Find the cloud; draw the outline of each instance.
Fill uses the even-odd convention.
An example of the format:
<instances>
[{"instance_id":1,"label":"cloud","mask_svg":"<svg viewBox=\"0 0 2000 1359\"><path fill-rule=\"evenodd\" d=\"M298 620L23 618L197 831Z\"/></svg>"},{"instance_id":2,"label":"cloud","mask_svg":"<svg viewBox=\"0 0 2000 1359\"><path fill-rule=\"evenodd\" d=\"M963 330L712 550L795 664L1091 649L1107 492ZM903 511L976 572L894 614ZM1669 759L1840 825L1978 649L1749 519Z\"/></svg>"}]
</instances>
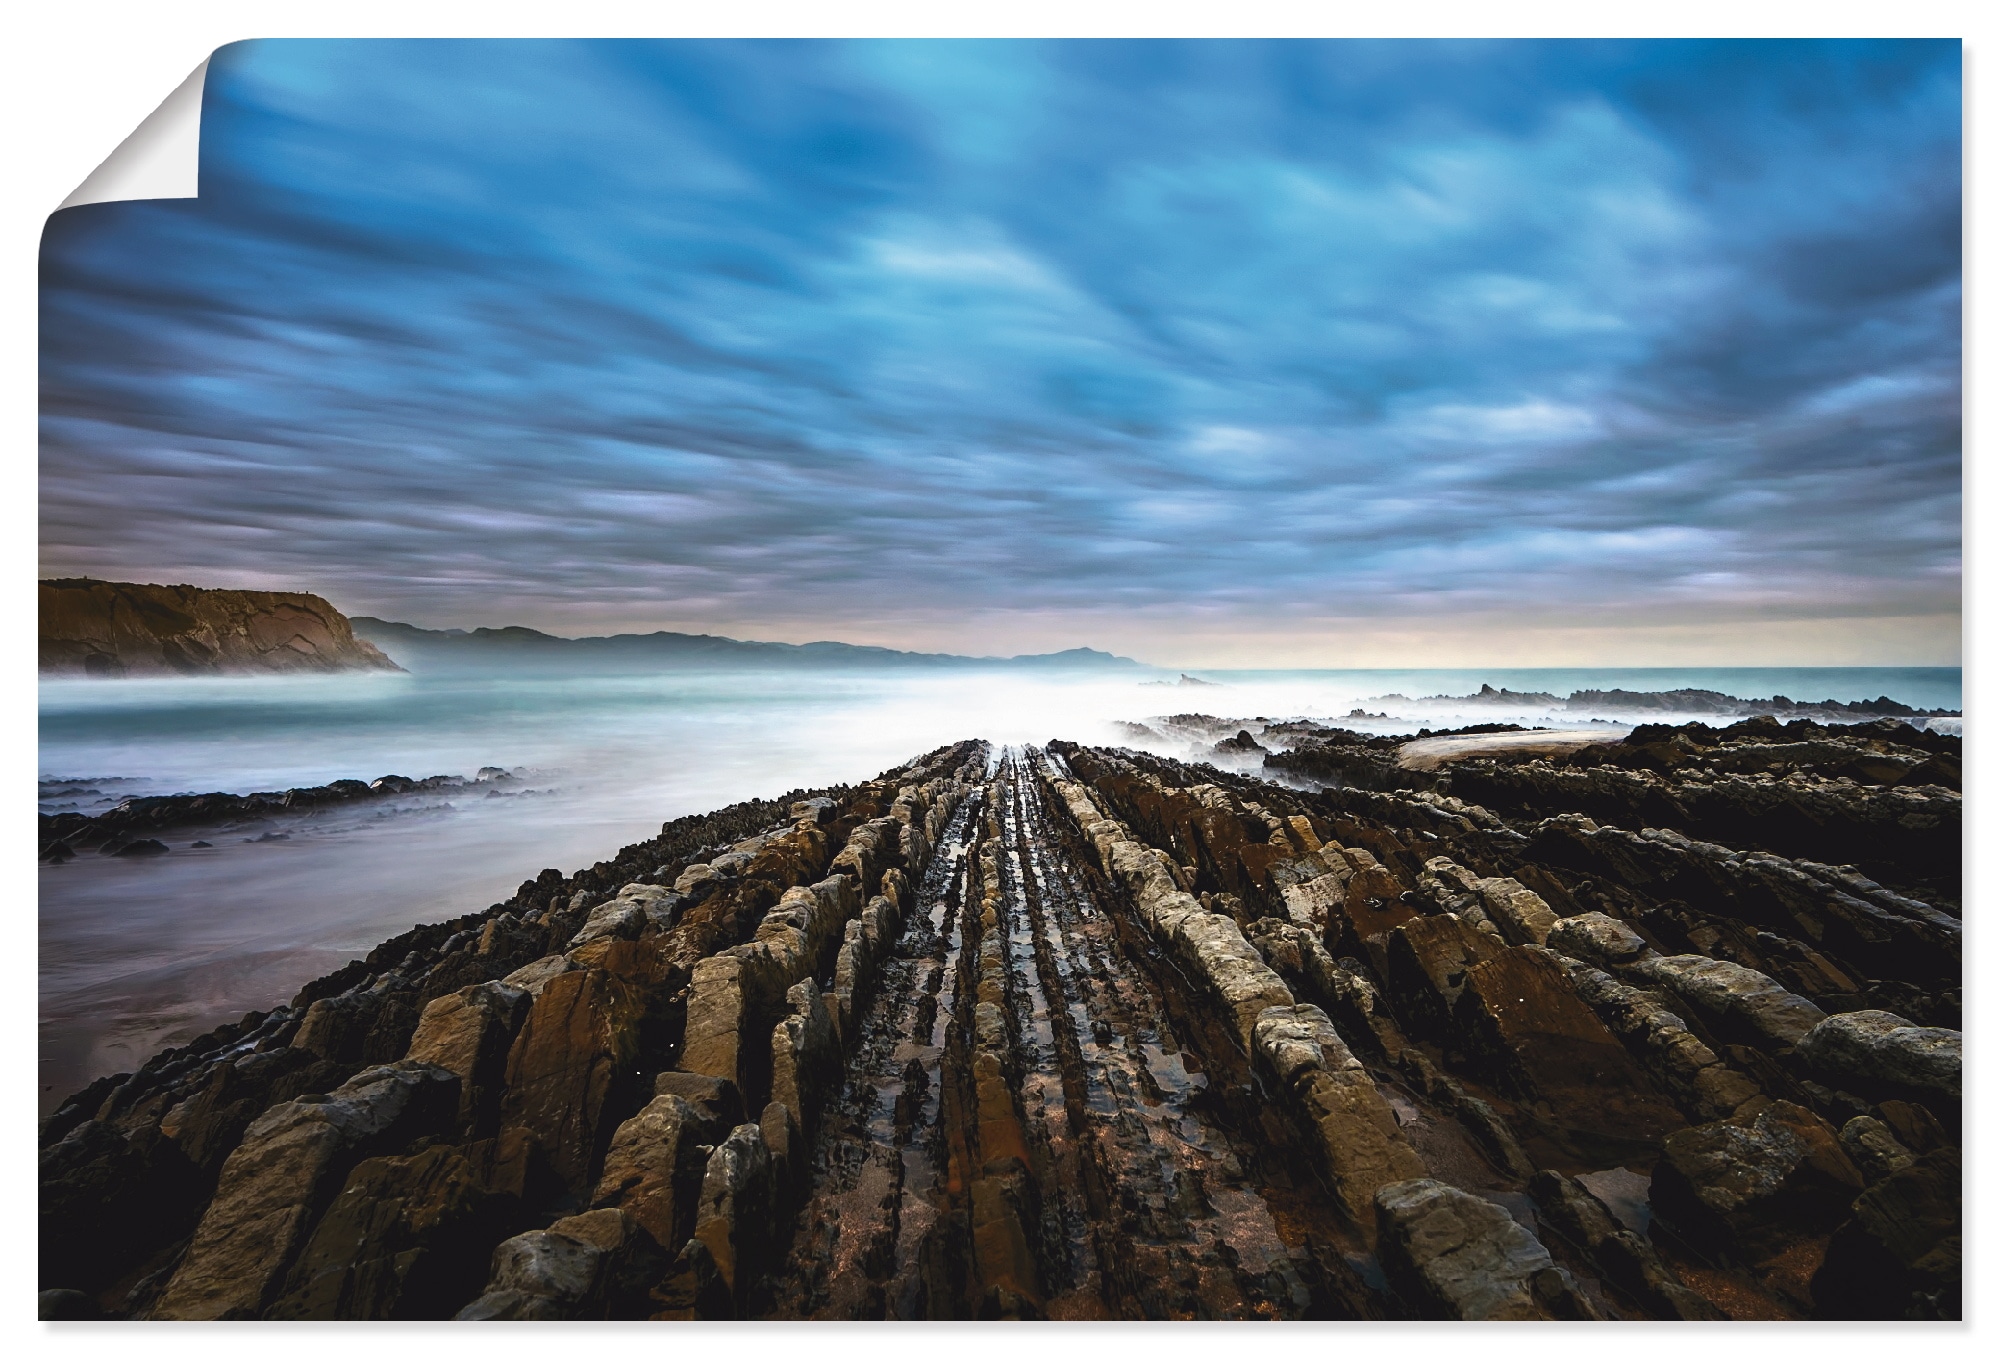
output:
<instances>
[{"instance_id":1,"label":"cloud","mask_svg":"<svg viewBox=\"0 0 2000 1359\"><path fill-rule=\"evenodd\" d=\"M528 623L560 631L677 626L755 636L839 636L977 649L993 619L1100 621L1108 608L1146 619L1167 658L1186 620L1226 614L1245 637L1308 614L1392 620L1531 610L1618 626L1671 610L1713 621L1953 615L1959 596L1958 50L1951 44L260 42L225 48L210 70L201 200L85 206L56 215L44 240L43 569L319 589L350 609L437 624Z\"/></svg>"}]
</instances>

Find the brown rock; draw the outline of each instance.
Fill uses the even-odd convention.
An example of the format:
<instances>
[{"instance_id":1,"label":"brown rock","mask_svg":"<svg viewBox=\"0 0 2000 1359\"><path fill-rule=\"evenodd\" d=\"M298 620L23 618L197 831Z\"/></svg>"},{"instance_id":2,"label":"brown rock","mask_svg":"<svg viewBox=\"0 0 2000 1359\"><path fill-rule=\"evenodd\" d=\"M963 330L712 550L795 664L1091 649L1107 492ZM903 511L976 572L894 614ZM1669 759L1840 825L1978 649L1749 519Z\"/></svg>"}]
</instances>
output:
<instances>
[{"instance_id":1,"label":"brown rock","mask_svg":"<svg viewBox=\"0 0 2000 1359\"><path fill-rule=\"evenodd\" d=\"M492 1248L509 1232L519 1203L487 1191L459 1149L438 1145L412 1156L373 1158L355 1166L292 1269L286 1287L265 1315L271 1319L350 1320L438 1320L450 1318L482 1289Z\"/></svg>"},{"instance_id":2,"label":"brown rock","mask_svg":"<svg viewBox=\"0 0 2000 1359\"><path fill-rule=\"evenodd\" d=\"M40 667L43 673L129 676L243 673L325 673L348 670L401 670L371 643L355 637L350 621L321 597L303 593L203 589L186 585L135 584L81 579L40 581Z\"/></svg>"},{"instance_id":3,"label":"brown rock","mask_svg":"<svg viewBox=\"0 0 2000 1359\"><path fill-rule=\"evenodd\" d=\"M708 1108L668 1092L656 1096L641 1112L622 1123L615 1133L591 1202L595 1208L620 1207L669 1254L677 1253L693 1231L696 1205L710 1150L721 1135L723 1126Z\"/></svg>"},{"instance_id":4,"label":"brown rock","mask_svg":"<svg viewBox=\"0 0 2000 1359\"><path fill-rule=\"evenodd\" d=\"M250 1125L239 1148L225 1162L218 1188L184 1257L153 1314L159 1319L223 1319L255 1317L264 1309L304 1241L325 1198L359 1159L394 1149L417 1136L447 1131L456 1115L459 1079L443 1069L416 1063L398 1063L362 1072L328 1096L311 1097L274 1107Z\"/></svg>"},{"instance_id":5,"label":"brown rock","mask_svg":"<svg viewBox=\"0 0 2000 1359\"><path fill-rule=\"evenodd\" d=\"M1686 1126L1685 1119L1653 1089L1625 1049L1576 994L1562 965L1546 949L1510 948L1469 968L1457 1008L1460 1026L1473 1048L1497 1059L1505 1085L1580 1147L1614 1158L1656 1145L1661 1138Z\"/></svg>"},{"instance_id":6,"label":"brown rock","mask_svg":"<svg viewBox=\"0 0 2000 1359\"><path fill-rule=\"evenodd\" d=\"M496 982L486 982L431 1001L423 1011L406 1055L408 1060L425 1062L453 1072L461 1081L460 1127L474 1134L487 1130L483 1125L497 1113L497 1103L503 1085L508 1054L534 1000L527 992Z\"/></svg>"},{"instance_id":7,"label":"brown rock","mask_svg":"<svg viewBox=\"0 0 2000 1359\"><path fill-rule=\"evenodd\" d=\"M530 1135L553 1174L573 1191L585 1191L591 1183L598 1150L613 1130L604 1124L604 1112L630 1079L638 1057L640 1006L632 1002L629 986L599 968L561 974L546 981L509 1053L499 1117L501 1129L518 1129Z\"/></svg>"}]
</instances>

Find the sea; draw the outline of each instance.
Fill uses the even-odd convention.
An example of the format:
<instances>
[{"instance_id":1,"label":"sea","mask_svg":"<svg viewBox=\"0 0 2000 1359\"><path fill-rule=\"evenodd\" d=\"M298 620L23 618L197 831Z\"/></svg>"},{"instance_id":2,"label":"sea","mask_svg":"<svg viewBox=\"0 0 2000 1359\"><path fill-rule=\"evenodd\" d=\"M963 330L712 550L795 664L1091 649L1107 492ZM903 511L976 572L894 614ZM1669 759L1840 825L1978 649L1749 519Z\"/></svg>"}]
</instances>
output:
<instances>
[{"instance_id":1,"label":"sea","mask_svg":"<svg viewBox=\"0 0 2000 1359\"><path fill-rule=\"evenodd\" d=\"M1486 686L1519 694L1700 689L1747 698L1857 701L1886 696L1916 709L1960 709L1959 668L1567 669L1014 672L697 671L639 675L378 674L320 677L43 681L39 687L41 810L99 812L132 795L279 790L345 779L509 771L441 797L348 807L233 834L168 832L168 854L147 858L84 857L39 867L39 1099L45 1111L95 1077L127 1069L222 1022L287 1001L300 986L411 926L487 907L548 866L572 873L658 831L663 821L793 789L863 781L939 746L974 736L1007 745L1061 738L1205 757L1144 734L1148 720L1183 713L1245 720L1305 717L1386 735L1488 722L1617 730L1622 722L1723 718L1462 701Z\"/></svg>"}]
</instances>

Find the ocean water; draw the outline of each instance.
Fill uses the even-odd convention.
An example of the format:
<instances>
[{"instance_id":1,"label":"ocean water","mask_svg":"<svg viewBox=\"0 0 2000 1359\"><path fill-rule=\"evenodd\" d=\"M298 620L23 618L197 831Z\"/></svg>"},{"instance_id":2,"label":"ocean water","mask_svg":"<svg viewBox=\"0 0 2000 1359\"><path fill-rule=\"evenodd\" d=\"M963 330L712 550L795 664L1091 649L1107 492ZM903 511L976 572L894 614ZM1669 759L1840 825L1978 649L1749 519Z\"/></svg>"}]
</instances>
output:
<instances>
[{"instance_id":1,"label":"ocean water","mask_svg":"<svg viewBox=\"0 0 2000 1359\"><path fill-rule=\"evenodd\" d=\"M199 831L168 834L169 854L144 860L88 856L39 869L40 1092L45 1109L94 1077L127 1068L222 1021L285 1001L303 984L413 924L445 918L497 902L545 866L573 872L657 831L662 821L756 796L867 778L937 746L975 735L1003 744L1065 739L1130 745L1130 722L1181 712L1240 718L1306 716L1389 734L1491 721L1570 727L1616 724L1621 715L1449 702L1486 684L1521 692L1705 688L1745 697L1856 701L1885 695L1916 708L1959 708L1961 673L1956 669L1200 671L1195 685L1163 672L1068 675L755 672L618 676L384 675L267 679L44 681L39 695L43 810L100 811L125 795L278 789L394 773L418 777L504 767L514 779L419 804L339 810L274 826L269 836L211 836L213 848L190 848Z\"/></svg>"}]
</instances>

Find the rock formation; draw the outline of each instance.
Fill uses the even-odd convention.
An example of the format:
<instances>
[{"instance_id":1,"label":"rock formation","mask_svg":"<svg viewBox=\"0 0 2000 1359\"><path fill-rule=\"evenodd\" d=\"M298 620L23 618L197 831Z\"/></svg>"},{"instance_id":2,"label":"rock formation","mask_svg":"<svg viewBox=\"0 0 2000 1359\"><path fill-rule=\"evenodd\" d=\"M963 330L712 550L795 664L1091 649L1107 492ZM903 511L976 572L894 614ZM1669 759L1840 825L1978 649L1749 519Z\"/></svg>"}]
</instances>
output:
<instances>
[{"instance_id":1,"label":"rock formation","mask_svg":"<svg viewBox=\"0 0 2000 1359\"><path fill-rule=\"evenodd\" d=\"M355 636L350 621L324 599L311 594L217 589L56 578L39 582L39 654L42 674L105 677L328 673L343 671L396 671L401 669L371 643Z\"/></svg>"},{"instance_id":2,"label":"rock formation","mask_svg":"<svg viewBox=\"0 0 2000 1359\"><path fill-rule=\"evenodd\" d=\"M1961 1314L1959 906L1940 867L1879 851L1860 818L1847 857L1880 861L1880 874L1780 853L1774 823L1742 822L1751 844L1660 828L1619 808L1680 807L1675 781L1593 818L1563 803L1562 765L1521 765L1504 811L1442 789L1300 788L1140 754L1066 744L1002 751L966 741L863 782L689 818L575 875L550 869L489 910L401 935L295 998L77 1094L43 1124L41 1281L45 1316L351 1319L1096 1318L1552 1319L1951 1318ZM1783 736L1852 761L1886 737L1817 729ZM1906 769L1887 759L1875 784L1844 774L1852 801L1913 789ZM1661 741L1649 732L1588 767L1622 769ZM1766 798L1809 809L1810 774ZM1956 793L1928 783L1915 790L1955 815Z\"/></svg>"}]
</instances>

